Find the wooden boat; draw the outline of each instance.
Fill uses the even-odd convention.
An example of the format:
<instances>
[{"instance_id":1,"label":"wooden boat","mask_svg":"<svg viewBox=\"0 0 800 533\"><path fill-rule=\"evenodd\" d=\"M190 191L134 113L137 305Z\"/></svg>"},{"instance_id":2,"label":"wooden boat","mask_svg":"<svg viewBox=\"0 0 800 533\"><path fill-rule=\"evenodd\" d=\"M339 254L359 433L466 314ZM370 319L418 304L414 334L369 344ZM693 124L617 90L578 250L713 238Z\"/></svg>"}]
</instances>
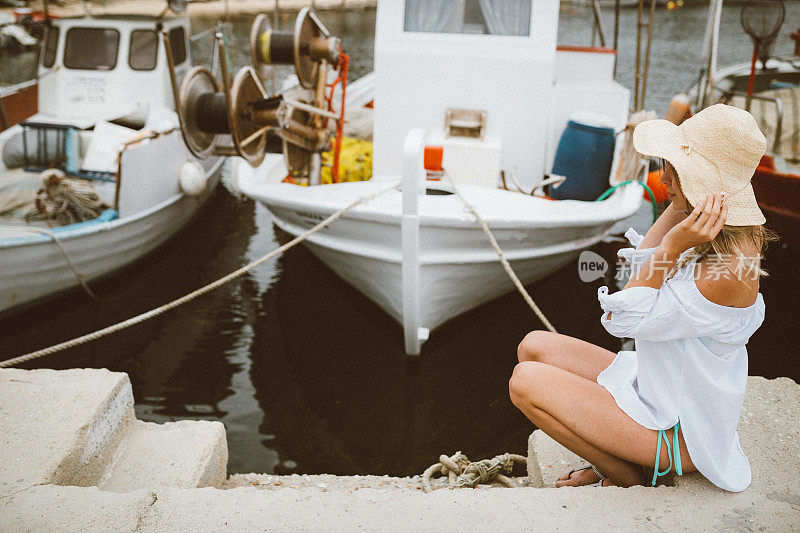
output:
<instances>
[{"instance_id":1,"label":"wooden boat","mask_svg":"<svg viewBox=\"0 0 800 533\"><path fill-rule=\"evenodd\" d=\"M443 166L465 197L486 220L523 284L538 281L578 256L579 252L606 237L614 223L633 214L640 206L643 190L637 182L623 186L601 202L567 199L557 201L529 194L551 170L561 135L578 115L598 117L614 131L623 131L628 119L629 91L613 80L614 50L581 47L556 50L559 5L549 2L529 2L524 16L507 20L497 18L495 30L469 26L468 13L456 13L466 29L453 29L445 17L438 28L422 13L407 13L417 3L383 2L378 4L375 50L375 76L368 79L374 84L373 177L368 181L301 187L283 182L288 172L284 157L267 155L261 165L254 169L239 160L236 174L240 192L266 205L279 228L296 236L356 200L403 181L402 187L354 208L323 231L310 236L303 244L334 271L404 326L407 354L417 354L428 333L455 316L514 289L482 229L446 181L425 181L421 153L425 144L443 147ZM528 193L501 189L501 169ZM600 179L603 190L609 185L610 172ZM362 101L370 101L368 90L359 92ZM613 153L616 166L619 150Z\"/></svg>"},{"instance_id":2,"label":"wooden boat","mask_svg":"<svg viewBox=\"0 0 800 533\"><path fill-rule=\"evenodd\" d=\"M164 47L160 45L160 29L170 33L177 72L183 74L190 69L188 17L107 16L53 19L41 59L38 88L38 111L26 120L0 133L0 196L16 194L30 199L43 185L39 170L55 166L84 187L90 185L108 208L96 218L60 226L51 219L38 222L29 221L30 207L7 209L0 221L0 313L15 309L110 274L147 255L182 229L199 211L215 189L224 159L217 156L198 162L185 147L178 127ZM27 110L22 103L6 109L14 116L24 116Z\"/></svg>"}]
</instances>

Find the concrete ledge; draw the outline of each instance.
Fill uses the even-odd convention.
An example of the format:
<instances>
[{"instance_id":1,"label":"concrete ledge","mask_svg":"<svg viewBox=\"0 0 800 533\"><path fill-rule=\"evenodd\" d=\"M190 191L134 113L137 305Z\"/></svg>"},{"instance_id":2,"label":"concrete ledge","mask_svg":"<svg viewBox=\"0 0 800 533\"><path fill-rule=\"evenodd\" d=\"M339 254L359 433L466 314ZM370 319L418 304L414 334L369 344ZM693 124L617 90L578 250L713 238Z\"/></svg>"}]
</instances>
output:
<instances>
[{"instance_id":1,"label":"concrete ledge","mask_svg":"<svg viewBox=\"0 0 800 533\"><path fill-rule=\"evenodd\" d=\"M426 495L418 491L388 491L373 489L328 492L287 489L274 491L245 488L228 490L163 488L153 493L141 490L127 493L108 493L93 487L69 487L48 486L31 488L0 501L0 529L84 531L102 530L141 531L347 531L356 529L370 531L554 531L615 531L648 530L797 531L800 526L800 499L790 501L779 495L770 496L753 492L704 494L672 487L596 488L456 490L439 490Z\"/></svg>"},{"instance_id":2,"label":"concrete ledge","mask_svg":"<svg viewBox=\"0 0 800 533\"><path fill-rule=\"evenodd\" d=\"M137 489L169 486L190 488L211 486L220 487L225 480L228 455L224 426L219 422L187 420L162 424L144 422L136 420L128 430L109 464L106 474L99 484L100 489L118 492L124 492Z\"/></svg>"},{"instance_id":3,"label":"concrete ledge","mask_svg":"<svg viewBox=\"0 0 800 533\"><path fill-rule=\"evenodd\" d=\"M122 531L135 531L140 527L140 523L157 498L156 494L150 491L142 490L120 494L102 491L96 487L77 487L46 485L32 487L0 500L0 530L7 531Z\"/></svg>"},{"instance_id":4,"label":"concrete ledge","mask_svg":"<svg viewBox=\"0 0 800 533\"><path fill-rule=\"evenodd\" d=\"M117 530L125 531L268 530L372 530L511 531L671 529L800 531L800 489L795 485L800 464L800 429L795 426L800 405L800 388L792 380L750 378L739 434L753 468L753 484L745 492L731 493L715 488L700 477L681 479L675 487L593 487L436 490L428 495L420 492L416 478L236 475L223 483L227 453L221 423L188 421L159 425L132 420L130 385L125 375L101 370L41 371L0 370L0 462L0 530L68 531ZM538 430L531 438L530 477L538 485L548 485L569 468L583 463ZM51 483L93 483L120 493L94 487L60 486ZM220 485L229 489L180 487L205 484ZM106 477L99 477L107 462Z\"/></svg>"},{"instance_id":5,"label":"concrete ledge","mask_svg":"<svg viewBox=\"0 0 800 533\"><path fill-rule=\"evenodd\" d=\"M46 483L78 485L91 485L97 483L104 471L108 460L118 444L122 430L135 419L131 386L127 375L102 369L76 369L60 371L4 369L0 373L0 423L2 427L0 450L0 496L27 486Z\"/></svg>"}]
</instances>

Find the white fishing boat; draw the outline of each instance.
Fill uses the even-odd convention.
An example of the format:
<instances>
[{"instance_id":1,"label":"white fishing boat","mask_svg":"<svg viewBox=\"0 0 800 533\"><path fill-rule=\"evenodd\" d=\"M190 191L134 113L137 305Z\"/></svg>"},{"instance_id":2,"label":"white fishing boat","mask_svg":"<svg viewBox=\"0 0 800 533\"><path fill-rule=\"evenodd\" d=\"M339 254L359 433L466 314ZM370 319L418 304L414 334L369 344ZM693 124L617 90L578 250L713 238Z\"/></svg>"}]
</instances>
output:
<instances>
[{"instance_id":1,"label":"white fishing boat","mask_svg":"<svg viewBox=\"0 0 800 533\"><path fill-rule=\"evenodd\" d=\"M628 121L629 91L613 80L615 50L605 48L557 47L558 2L508 1L445 2L432 0L379 3L376 24L374 85L373 176L369 181L315 185L314 166L310 165L310 187L283 182L288 173L295 176L296 165L279 155L268 155L256 169L239 161L237 176L240 191L268 207L278 227L296 236L361 198L402 182L403 186L358 205L322 231L310 235L303 243L336 273L376 303L404 326L407 353L418 354L429 332L459 314L514 289L480 224L455 193L449 179L489 225L510 264L524 284L539 280L577 257L580 252L605 237L614 223L633 214L641 205L643 189L637 182L619 186L606 200L594 201L609 185L620 163L621 137ZM424 146L441 147L445 176L430 181L422 167ZM558 180L559 169L569 176L552 194L558 201L538 193L540 185ZM595 168L593 177L575 174L580 167ZM574 134L586 140L573 145ZM611 143L599 139L609 134Z\"/></svg>"},{"instance_id":2,"label":"white fishing boat","mask_svg":"<svg viewBox=\"0 0 800 533\"><path fill-rule=\"evenodd\" d=\"M0 134L0 312L8 311L110 274L145 256L170 239L196 215L216 187L224 158L214 157L199 161L186 148L181 137L162 32L168 35L176 73L180 78L190 69L189 22L186 16L89 16L51 20L41 58L38 86L38 113ZM60 196L49 197L57 189L65 194L79 193L92 200L92 211L78 216Z\"/></svg>"}]
</instances>

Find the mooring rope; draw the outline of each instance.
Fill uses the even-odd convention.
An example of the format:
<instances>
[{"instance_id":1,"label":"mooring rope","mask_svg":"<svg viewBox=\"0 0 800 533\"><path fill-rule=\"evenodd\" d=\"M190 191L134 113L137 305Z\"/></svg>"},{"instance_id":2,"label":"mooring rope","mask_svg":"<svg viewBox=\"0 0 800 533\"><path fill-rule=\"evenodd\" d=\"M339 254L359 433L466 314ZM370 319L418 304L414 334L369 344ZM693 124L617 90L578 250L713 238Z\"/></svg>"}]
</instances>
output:
<instances>
[{"instance_id":1,"label":"mooring rope","mask_svg":"<svg viewBox=\"0 0 800 533\"><path fill-rule=\"evenodd\" d=\"M480 216L474 207L466 199L461 193L452 179L445 170L444 175L452 186L455 193L481 225L491 244L498 256L503 267L521 295L526 302L549 331L557 334L557 331L546 317L527 291L518 277L514 272L485 220Z\"/></svg>"},{"instance_id":2,"label":"mooring rope","mask_svg":"<svg viewBox=\"0 0 800 533\"><path fill-rule=\"evenodd\" d=\"M515 463L525 465L527 464L527 459L520 455L507 453L488 459L472 462L460 451L449 457L443 454L439 458L439 462L426 469L422 476L422 488L426 493L431 491L431 477L438 473L448 478L448 484L450 488L475 487L479 484L499 483L512 488L518 486L507 476L511 474Z\"/></svg>"},{"instance_id":3,"label":"mooring rope","mask_svg":"<svg viewBox=\"0 0 800 533\"><path fill-rule=\"evenodd\" d=\"M143 322L190 301L204 294L229 282L298 244L310 236L320 231L358 205L364 202L372 200L385 193L399 188L399 183L370 195L358 199L347 206L334 213L318 224L271 252L233 272L201 288L159 307L126 320L88 334L30 353L0 362L0 368L8 367L84 344Z\"/></svg>"}]
</instances>

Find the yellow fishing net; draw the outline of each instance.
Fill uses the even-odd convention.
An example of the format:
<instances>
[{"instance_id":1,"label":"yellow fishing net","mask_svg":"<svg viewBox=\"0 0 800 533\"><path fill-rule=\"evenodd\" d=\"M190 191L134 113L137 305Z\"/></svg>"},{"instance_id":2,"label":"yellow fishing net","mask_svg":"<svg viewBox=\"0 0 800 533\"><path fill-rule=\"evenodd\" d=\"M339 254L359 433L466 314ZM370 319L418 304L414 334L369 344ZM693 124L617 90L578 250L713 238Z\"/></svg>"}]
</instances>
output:
<instances>
[{"instance_id":1,"label":"yellow fishing net","mask_svg":"<svg viewBox=\"0 0 800 533\"><path fill-rule=\"evenodd\" d=\"M372 176L372 146L371 142L343 136L339 167L339 182L368 181ZM321 184L332 184L331 168L336 140L332 139L333 146L331 151L322 152Z\"/></svg>"}]
</instances>

